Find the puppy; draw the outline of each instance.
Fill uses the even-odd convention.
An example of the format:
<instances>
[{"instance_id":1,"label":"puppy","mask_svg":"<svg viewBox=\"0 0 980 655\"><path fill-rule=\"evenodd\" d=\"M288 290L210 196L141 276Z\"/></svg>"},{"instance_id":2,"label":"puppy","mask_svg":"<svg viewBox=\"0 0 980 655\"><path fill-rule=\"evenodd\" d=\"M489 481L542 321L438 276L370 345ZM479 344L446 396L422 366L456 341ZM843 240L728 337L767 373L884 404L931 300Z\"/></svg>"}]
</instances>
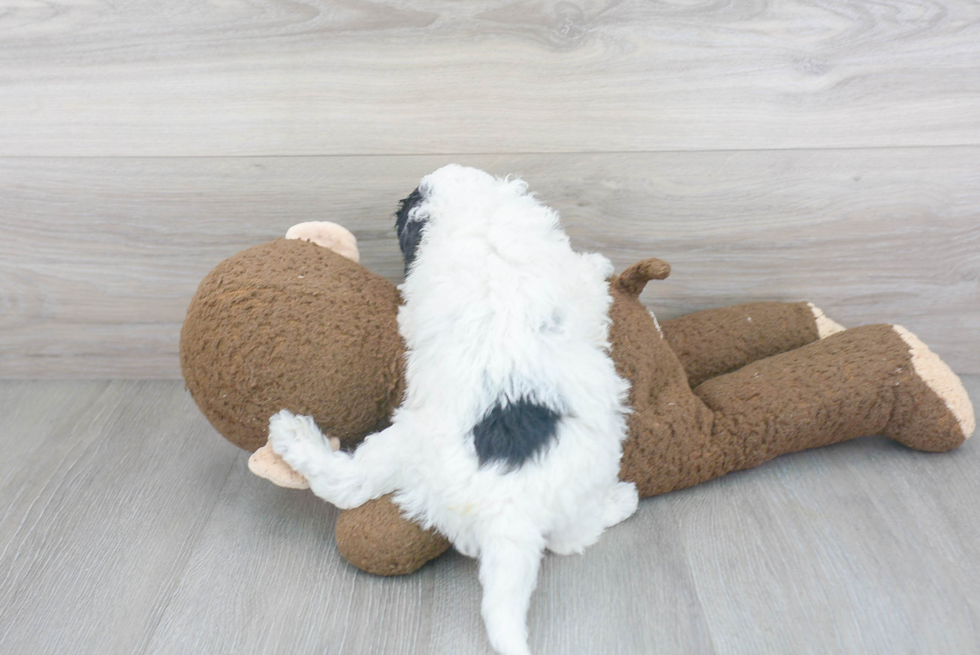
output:
<instances>
[{"instance_id":1,"label":"puppy","mask_svg":"<svg viewBox=\"0 0 980 655\"><path fill-rule=\"evenodd\" d=\"M629 517L638 505L635 485L618 481L629 384L617 375L608 350L611 263L601 255L574 253L554 211L538 202L520 180L502 180L478 170L451 164L425 177L397 211L396 227L407 267L397 325L407 345L406 393L388 428L367 437L352 454L333 450L310 417L295 416L284 410L270 419L270 442L274 451L309 481L312 492L339 507L348 509L390 492L406 516L445 535L465 555L479 558L479 578L483 588L482 613L492 647L504 655L528 655L526 617L544 548L560 554L579 553L597 540L605 529Z\"/></svg>"}]
</instances>

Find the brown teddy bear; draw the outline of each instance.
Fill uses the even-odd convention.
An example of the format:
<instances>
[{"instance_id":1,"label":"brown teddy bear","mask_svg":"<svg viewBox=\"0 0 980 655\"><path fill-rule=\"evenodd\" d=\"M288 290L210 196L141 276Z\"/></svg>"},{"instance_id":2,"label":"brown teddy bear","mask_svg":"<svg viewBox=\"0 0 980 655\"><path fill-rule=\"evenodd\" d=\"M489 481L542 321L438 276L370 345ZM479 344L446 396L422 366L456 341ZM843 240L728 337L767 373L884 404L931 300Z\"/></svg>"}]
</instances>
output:
<instances>
[{"instance_id":1,"label":"brown teddy bear","mask_svg":"<svg viewBox=\"0 0 980 655\"><path fill-rule=\"evenodd\" d=\"M612 356L620 376L630 381L630 417L619 477L636 484L641 498L687 487L788 453L880 433L914 449L937 452L955 448L974 432L973 407L958 377L914 335L897 325L871 325L845 330L809 303L755 303L704 311L659 324L637 298L649 280L667 277L670 266L656 258L636 263L610 282ZM400 299L396 286L359 265L355 236L333 222L295 225L283 239L252 247L220 263L202 282L190 306L181 332L180 357L187 388L212 425L234 444L251 451L250 470L283 486L304 488L307 483L266 446L269 417L284 408L313 416L324 433L335 436L334 447L352 448L366 435L385 428L404 391L404 347L395 322ZM449 548L449 541L404 519L388 496L340 513L336 529L338 549L356 567L382 576L410 573Z\"/></svg>"}]
</instances>

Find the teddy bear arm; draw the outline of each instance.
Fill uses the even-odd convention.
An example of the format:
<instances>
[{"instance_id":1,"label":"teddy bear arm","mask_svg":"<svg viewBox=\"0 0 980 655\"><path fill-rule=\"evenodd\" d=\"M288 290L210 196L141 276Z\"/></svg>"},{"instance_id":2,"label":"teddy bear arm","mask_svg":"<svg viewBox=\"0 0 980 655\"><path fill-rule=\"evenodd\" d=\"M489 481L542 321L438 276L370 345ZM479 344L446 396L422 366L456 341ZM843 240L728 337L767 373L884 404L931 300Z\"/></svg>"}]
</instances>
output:
<instances>
[{"instance_id":1,"label":"teddy bear arm","mask_svg":"<svg viewBox=\"0 0 980 655\"><path fill-rule=\"evenodd\" d=\"M804 346L831 332L830 324L837 325L825 317L821 311L809 303L757 302L701 311L661 322L664 337L682 363L692 388L711 378L734 371L755 361Z\"/></svg>"}]
</instances>

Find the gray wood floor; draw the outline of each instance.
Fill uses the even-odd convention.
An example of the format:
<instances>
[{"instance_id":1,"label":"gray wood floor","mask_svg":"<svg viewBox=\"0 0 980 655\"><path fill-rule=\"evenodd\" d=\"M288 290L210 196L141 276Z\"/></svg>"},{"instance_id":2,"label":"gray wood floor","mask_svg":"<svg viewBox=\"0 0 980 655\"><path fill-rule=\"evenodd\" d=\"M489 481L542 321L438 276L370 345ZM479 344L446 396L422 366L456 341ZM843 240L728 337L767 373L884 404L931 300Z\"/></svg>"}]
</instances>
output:
<instances>
[{"instance_id":1,"label":"gray wood floor","mask_svg":"<svg viewBox=\"0 0 980 655\"><path fill-rule=\"evenodd\" d=\"M643 296L663 317L750 300L812 300L845 325L891 321L907 325L961 373L980 372L980 7L974 0L695 3L628 0L433 0L128 0L0 3L0 380L0 646L0 654L233 653L486 653L474 562L452 553L405 579L380 579L353 570L336 554L332 532L337 511L306 493L278 489L246 472L245 455L213 433L177 380L104 382L98 378L177 378L179 324L199 280L223 258L307 220L335 220L357 234L365 266L397 282L400 267L389 214L420 176L451 161L524 176L543 200L559 209L576 248L604 251L620 267L654 254L673 263L674 275ZM686 491L653 499L582 557L548 558L529 614L535 653L980 653L980 445L970 442L956 453L926 456L874 438L790 457ZM967 382L980 398L980 376Z\"/></svg>"},{"instance_id":2,"label":"gray wood floor","mask_svg":"<svg viewBox=\"0 0 980 655\"><path fill-rule=\"evenodd\" d=\"M474 562L451 553L408 577L384 579L358 572L340 558L331 539L336 510L306 492L279 489L247 473L246 454L222 440L203 419L178 381L5 381L0 390L0 653L22 654L234 653L239 654L489 653L479 615L479 590ZM583 556L546 558L529 614L532 647L536 653L646 654L651 653L980 653L980 445L970 440L960 450L939 456L912 452L878 437L791 456L687 490L645 500L634 518L610 531ZM973 399L980 397L980 376L965 378Z\"/></svg>"}]
</instances>

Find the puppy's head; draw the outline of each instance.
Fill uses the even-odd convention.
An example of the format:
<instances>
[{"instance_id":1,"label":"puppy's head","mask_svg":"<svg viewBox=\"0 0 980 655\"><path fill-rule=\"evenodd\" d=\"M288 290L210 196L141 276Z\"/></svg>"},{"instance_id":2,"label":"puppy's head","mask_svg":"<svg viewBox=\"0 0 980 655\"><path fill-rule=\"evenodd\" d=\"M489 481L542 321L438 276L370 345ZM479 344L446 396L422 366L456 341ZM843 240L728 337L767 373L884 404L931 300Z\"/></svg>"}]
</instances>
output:
<instances>
[{"instance_id":1,"label":"puppy's head","mask_svg":"<svg viewBox=\"0 0 980 655\"><path fill-rule=\"evenodd\" d=\"M492 209L503 196L523 196L526 192L526 184L520 180L502 180L478 169L451 163L422 178L417 188L408 196L400 201L395 216L397 233L407 275L428 225L451 219L462 221L474 221L481 214L473 209Z\"/></svg>"},{"instance_id":2,"label":"puppy's head","mask_svg":"<svg viewBox=\"0 0 980 655\"><path fill-rule=\"evenodd\" d=\"M406 276L408 275L410 265L414 260L418 246L421 241L423 228L426 222L426 217L419 212L419 207L423 202L423 196L419 186L410 195L399 201L399 207L395 214L396 220L396 231L403 256Z\"/></svg>"}]
</instances>

